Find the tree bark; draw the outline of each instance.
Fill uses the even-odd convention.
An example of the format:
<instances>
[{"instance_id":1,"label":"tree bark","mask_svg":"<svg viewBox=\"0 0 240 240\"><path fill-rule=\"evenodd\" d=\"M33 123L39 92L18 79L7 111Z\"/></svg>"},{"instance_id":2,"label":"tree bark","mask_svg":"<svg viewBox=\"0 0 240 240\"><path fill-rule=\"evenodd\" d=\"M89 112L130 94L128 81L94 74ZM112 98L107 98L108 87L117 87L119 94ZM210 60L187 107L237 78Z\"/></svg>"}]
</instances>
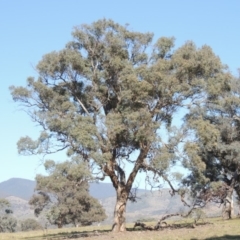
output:
<instances>
[{"instance_id":1,"label":"tree bark","mask_svg":"<svg viewBox=\"0 0 240 240\"><path fill-rule=\"evenodd\" d=\"M233 195L232 193L231 199L230 208L231 208L230 213L232 219L234 216L234 204L233 199Z\"/></svg>"},{"instance_id":2,"label":"tree bark","mask_svg":"<svg viewBox=\"0 0 240 240\"><path fill-rule=\"evenodd\" d=\"M128 180L126 181L125 175L125 171L116 163L116 150L113 151L113 157L111 161L109 162L113 164L106 165L103 167L104 171L111 179L114 189L115 187L116 193L116 198L117 196L116 203L114 213L114 223L112 227L112 231L115 232L121 232L126 231L126 225L125 227L126 217L125 219L126 211L126 206L130 191L131 191L132 187L132 185L139 170L142 166L143 161L146 156L149 149L149 147L144 147L144 149L141 149L140 153L138 157L131 173L129 176ZM115 172L117 172L117 176L116 174Z\"/></svg>"},{"instance_id":3,"label":"tree bark","mask_svg":"<svg viewBox=\"0 0 240 240\"><path fill-rule=\"evenodd\" d=\"M226 197L224 200L223 208L222 213L222 218L224 219L226 216L229 220L230 219L234 216L233 195L233 188L230 188L230 191L229 189Z\"/></svg>"},{"instance_id":4,"label":"tree bark","mask_svg":"<svg viewBox=\"0 0 240 240\"><path fill-rule=\"evenodd\" d=\"M63 227L63 226L62 222L58 223L57 224L59 229Z\"/></svg>"},{"instance_id":5,"label":"tree bark","mask_svg":"<svg viewBox=\"0 0 240 240\"><path fill-rule=\"evenodd\" d=\"M123 186L119 185L116 191L117 193L117 198L114 213L114 223L112 227L112 231L115 232L121 232L126 231L126 227L125 223L126 221L125 217L126 213L126 207L128 196L128 194L125 186Z\"/></svg>"}]
</instances>

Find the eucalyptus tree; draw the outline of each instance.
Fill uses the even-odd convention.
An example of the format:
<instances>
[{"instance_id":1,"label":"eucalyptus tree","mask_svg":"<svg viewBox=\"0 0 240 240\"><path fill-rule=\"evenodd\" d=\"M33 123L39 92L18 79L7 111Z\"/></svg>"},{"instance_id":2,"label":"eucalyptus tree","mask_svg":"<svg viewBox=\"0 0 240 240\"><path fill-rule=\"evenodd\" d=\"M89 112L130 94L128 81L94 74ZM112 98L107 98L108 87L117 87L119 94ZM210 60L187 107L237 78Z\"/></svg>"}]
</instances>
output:
<instances>
[{"instance_id":1,"label":"eucalyptus tree","mask_svg":"<svg viewBox=\"0 0 240 240\"><path fill-rule=\"evenodd\" d=\"M191 107L191 111L186 117L186 122L187 127L192 133L194 141L186 143L185 148L186 157L184 162L186 167L190 170L190 174L182 182L191 188L192 192L198 199L199 203L205 205L207 202L212 201L223 204L224 213L227 212L230 219L231 217L233 208L232 201L234 190L237 194L238 198L240 197L240 112L240 80L229 74L227 67L224 72L219 72L212 76L219 79L218 83L207 88L203 97L197 104Z\"/></svg>"},{"instance_id":2,"label":"eucalyptus tree","mask_svg":"<svg viewBox=\"0 0 240 240\"><path fill-rule=\"evenodd\" d=\"M29 203L34 209L35 215L38 216L43 211L51 225L57 225L59 229L68 224L81 225L90 225L95 222L102 222L106 217L105 211L98 200L90 196L89 191L89 185L88 181L90 178L86 164L79 162L78 159L73 159L76 161L68 161L61 163L56 163L51 160L47 160L44 165L49 176L37 175L36 178L36 194L33 195L29 202Z\"/></svg>"},{"instance_id":3,"label":"eucalyptus tree","mask_svg":"<svg viewBox=\"0 0 240 240\"><path fill-rule=\"evenodd\" d=\"M21 103L31 118L41 126L43 130L36 141L27 136L20 139L18 143L18 149L21 154L47 154L65 149L69 157L80 156L83 161L87 162L98 180L103 180L106 176L110 179L116 191L116 205L114 211L114 218L113 231L125 231L125 214L127 201L130 197L132 186L139 171L150 171L169 182L167 171L175 163L176 159L173 149L177 143L173 141L164 144L160 137L160 131L165 127L169 127L175 112L187 102L194 101L206 86L214 84L220 80L210 76L217 71L221 71L222 66L210 47L205 46L198 48L191 42L187 42L181 47L174 51L174 38L161 37L153 44L153 34L130 31L127 26L120 25L111 20L102 19L89 25L83 25L74 29L73 33L73 40L69 42L63 50L46 54L36 67L39 74L38 79L29 76L26 87L11 87L11 92L14 100ZM130 173L126 174L126 165L130 165Z\"/></svg>"}]
</instances>

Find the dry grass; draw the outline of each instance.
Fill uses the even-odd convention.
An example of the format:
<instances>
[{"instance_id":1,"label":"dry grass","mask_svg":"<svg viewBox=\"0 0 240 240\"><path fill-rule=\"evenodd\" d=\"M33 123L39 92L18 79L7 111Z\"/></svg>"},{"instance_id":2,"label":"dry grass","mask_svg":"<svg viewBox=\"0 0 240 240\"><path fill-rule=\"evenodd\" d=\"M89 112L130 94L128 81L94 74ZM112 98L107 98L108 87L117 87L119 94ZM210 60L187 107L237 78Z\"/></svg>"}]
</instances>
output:
<instances>
[{"instance_id":1,"label":"dry grass","mask_svg":"<svg viewBox=\"0 0 240 240\"><path fill-rule=\"evenodd\" d=\"M172 223L172 226L178 227L174 229L169 228L157 231L142 231L139 229L133 230L133 224L127 224L128 232L122 233L116 233L114 234L110 232L110 226L90 227L72 228L60 229L52 229L47 232L39 231L12 233L4 233L0 234L0 240L16 239L17 240L25 239L32 240L58 240L69 239L92 240L152 240L159 240L157 239L165 240L169 239L182 240L188 240L186 239L197 240L204 239L209 240L236 239L234 240L240 239L240 219L227 220L215 219L208 219L209 223L210 224L200 225L193 227L191 223L184 221Z\"/></svg>"}]
</instances>

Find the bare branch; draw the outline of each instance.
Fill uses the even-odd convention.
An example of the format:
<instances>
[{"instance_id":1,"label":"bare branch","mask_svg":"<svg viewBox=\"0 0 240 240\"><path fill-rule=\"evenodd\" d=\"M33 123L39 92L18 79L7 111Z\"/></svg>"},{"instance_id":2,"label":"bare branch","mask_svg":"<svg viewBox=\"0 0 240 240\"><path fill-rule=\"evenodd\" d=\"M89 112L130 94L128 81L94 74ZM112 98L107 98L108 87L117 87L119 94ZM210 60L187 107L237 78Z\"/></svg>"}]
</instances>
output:
<instances>
[{"instance_id":1,"label":"bare branch","mask_svg":"<svg viewBox=\"0 0 240 240\"><path fill-rule=\"evenodd\" d=\"M90 116L89 112L87 110L83 104L79 99L77 96L75 96L78 102L84 110L86 113L86 114Z\"/></svg>"}]
</instances>

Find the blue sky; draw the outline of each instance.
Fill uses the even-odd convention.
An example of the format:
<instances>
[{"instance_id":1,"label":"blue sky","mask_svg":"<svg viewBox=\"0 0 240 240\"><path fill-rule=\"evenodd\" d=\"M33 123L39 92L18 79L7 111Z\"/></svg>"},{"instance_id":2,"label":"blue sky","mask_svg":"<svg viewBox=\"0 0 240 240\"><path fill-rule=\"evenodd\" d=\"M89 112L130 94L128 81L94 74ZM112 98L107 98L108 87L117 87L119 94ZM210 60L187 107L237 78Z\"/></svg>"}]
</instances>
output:
<instances>
[{"instance_id":1,"label":"blue sky","mask_svg":"<svg viewBox=\"0 0 240 240\"><path fill-rule=\"evenodd\" d=\"M63 48L68 41L72 39L71 34L73 27L85 23L89 24L101 18L110 18L121 24L130 23L129 29L144 32L153 32L156 40L160 36L176 37L176 48L188 40L194 41L199 47L205 44L211 46L214 52L221 58L222 62L228 65L233 74L237 75L237 70L240 66L240 33L239 29L240 23L240 0L213 0L209 1L205 0L137 0L128 1L96 0L89 1L75 0L52 0L48 1L32 0L0 0L0 78L1 82L0 93L0 107L1 111L0 124L1 140L0 147L1 157L0 182L16 177L34 179L36 173L43 172L39 156L31 157L20 156L17 151L16 143L19 138L26 135L37 136L37 129L24 112L22 112L12 100L8 89L10 85L24 85L27 77L37 75L34 68L43 55L51 51ZM62 154L54 159L59 160L66 159Z\"/></svg>"}]
</instances>

